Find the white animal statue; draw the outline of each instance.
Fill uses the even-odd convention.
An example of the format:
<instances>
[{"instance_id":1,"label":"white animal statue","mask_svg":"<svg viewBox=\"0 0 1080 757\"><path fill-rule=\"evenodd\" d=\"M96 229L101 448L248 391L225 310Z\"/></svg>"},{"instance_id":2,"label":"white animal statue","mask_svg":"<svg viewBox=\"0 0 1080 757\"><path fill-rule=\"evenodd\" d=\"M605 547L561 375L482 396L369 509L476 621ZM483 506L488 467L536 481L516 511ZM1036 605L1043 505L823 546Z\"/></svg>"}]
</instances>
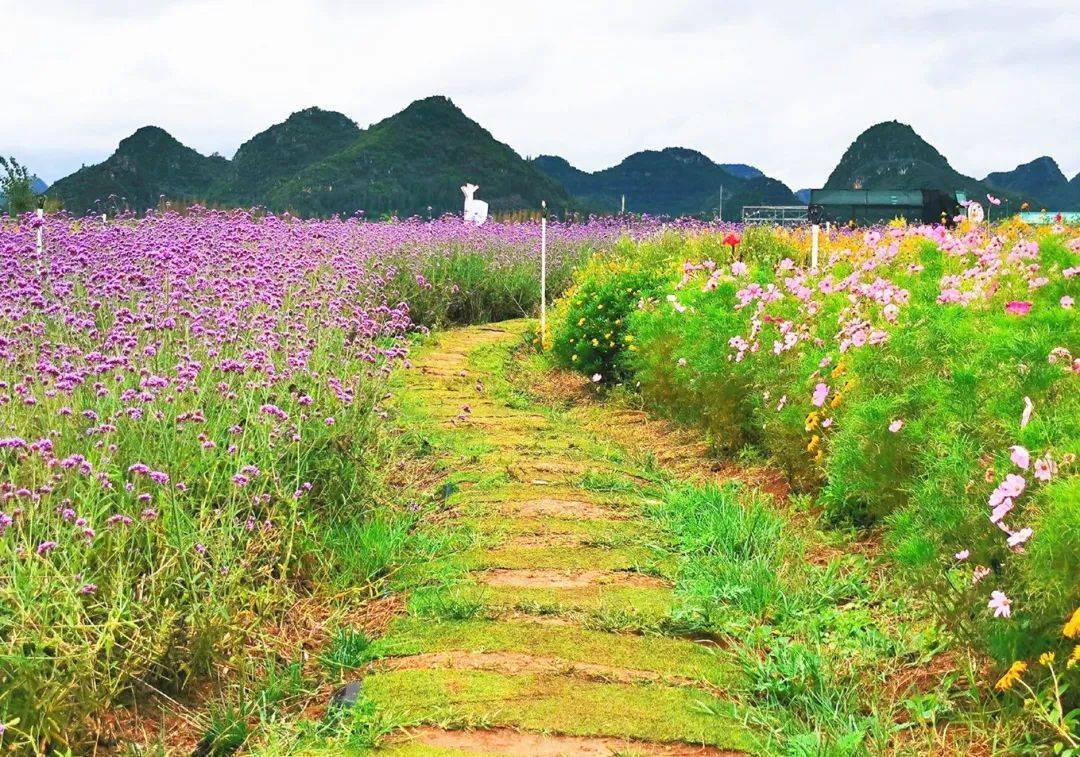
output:
<instances>
[{"instance_id":1,"label":"white animal statue","mask_svg":"<svg viewBox=\"0 0 1080 757\"><path fill-rule=\"evenodd\" d=\"M470 183L460 187L465 196L464 207L464 221L474 223L478 226L483 225L487 218L488 212L488 203L484 201L474 199L473 196L479 187Z\"/></svg>"}]
</instances>

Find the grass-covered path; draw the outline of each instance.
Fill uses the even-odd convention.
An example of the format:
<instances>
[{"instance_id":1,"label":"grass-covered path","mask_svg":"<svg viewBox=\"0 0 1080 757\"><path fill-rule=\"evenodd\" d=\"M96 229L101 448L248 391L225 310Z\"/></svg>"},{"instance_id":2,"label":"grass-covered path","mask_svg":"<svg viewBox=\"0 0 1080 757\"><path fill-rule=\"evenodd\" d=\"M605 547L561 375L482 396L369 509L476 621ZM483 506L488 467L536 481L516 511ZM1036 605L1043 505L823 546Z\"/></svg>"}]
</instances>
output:
<instances>
[{"instance_id":1,"label":"grass-covered path","mask_svg":"<svg viewBox=\"0 0 1080 757\"><path fill-rule=\"evenodd\" d=\"M416 355L400 391L405 420L427 430L433 453L445 468L446 520L438 526L463 534L466 546L449 559L427 567L428 575L411 591L407 610L375 644L375 659L363 680L363 695L387 723L408 727L383 743L381 750L395 754L716 754L758 751L759 740L732 693L740 688L740 667L715 643L689 638L673 629L673 557L655 520L646 515L656 459L632 454L595 427L561 412L533 405L506 383L506 357L527 324L518 322L441 333ZM612 426L648 433L638 419L621 414L608 419Z\"/></svg>"}]
</instances>

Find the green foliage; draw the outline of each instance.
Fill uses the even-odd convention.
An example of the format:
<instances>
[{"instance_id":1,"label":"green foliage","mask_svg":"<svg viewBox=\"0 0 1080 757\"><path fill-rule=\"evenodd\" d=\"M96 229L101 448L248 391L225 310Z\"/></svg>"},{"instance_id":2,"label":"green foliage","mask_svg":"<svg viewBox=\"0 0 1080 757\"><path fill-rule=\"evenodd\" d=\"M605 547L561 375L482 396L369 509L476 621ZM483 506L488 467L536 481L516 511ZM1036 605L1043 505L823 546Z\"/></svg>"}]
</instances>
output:
<instances>
[{"instance_id":1,"label":"green foliage","mask_svg":"<svg viewBox=\"0 0 1080 757\"><path fill-rule=\"evenodd\" d=\"M14 157L5 159L0 155L0 169L4 170L0 178L0 208L13 215L29 212L37 207L37 196L33 189L33 178L26 167L18 163Z\"/></svg>"},{"instance_id":2,"label":"green foliage","mask_svg":"<svg viewBox=\"0 0 1080 757\"><path fill-rule=\"evenodd\" d=\"M779 571L791 541L785 542L783 520L773 512L767 500L753 495L739 485L730 483L720 487L688 488L673 492L655 514L678 538L678 550L685 558L679 572L679 590L710 626L721 625L729 607L734 606L751 615L765 615L777 610L780 587Z\"/></svg>"},{"instance_id":3,"label":"green foliage","mask_svg":"<svg viewBox=\"0 0 1080 757\"><path fill-rule=\"evenodd\" d=\"M559 305L552 320L551 352L554 358L563 365L590 376L599 373L604 381L617 382L627 372L626 355L637 349L627 331L628 319L641 301L650 298L670 276L657 262L663 258L663 243L635 249L629 242L622 242L611 255L593 257L574 275L574 282ZM635 254L631 260L628 254L642 252L641 260Z\"/></svg>"},{"instance_id":4,"label":"green foliage","mask_svg":"<svg viewBox=\"0 0 1080 757\"><path fill-rule=\"evenodd\" d=\"M575 287L558 306L550 353L560 363L588 373L599 371L638 388L647 405L704 430L715 448L734 454L752 445L764 450L797 489L821 492L827 518L838 525L879 526L910 587L933 597L933 606L952 631L1004 663L1050 650L1068 653L1059 630L1079 601L1075 559L1080 522L1073 457L1080 449L1080 398L1070 357L1080 354L1080 321L1061 297L1080 297L1076 281L1061 272L1077 265L1076 243L1060 233L1040 233L1036 251L1010 253L1030 232L1005 224L986 253L1003 259L983 300L962 304L939 301L946 281L963 281L977 252L944 251L928 239L900 232L887 258L852 234L842 242L855 250L829 256L828 270L809 279L835 282L873 269L863 280L905 292L902 304L886 319L879 304L856 312L848 292L814 293L812 318L797 297L779 296L764 309L741 301L750 291L785 293L801 281L788 273L806 258L806 239L797 233L757 230L747 234L739 251L748 269L735 274L730 255L713 241L690 234L661 243L644 241L592 262L579 273ZM1014 531L1030 526L1036 535L1022 550L1010 550L1002 533L988 518L990 493L1015 467L1008 458L1012 444L1063 464L1048 486L1026 471L1027 488L1008 520ZM716 584L743 585L748 609L765 601L771 591L764 568L731 558L710 570ZM854 312L881 336L877 345L836 347ZM621 328L613 348L592 350L583 339L613 328L596 303L611 301ZM1008 622L993 617L986 604L991 591L1003 591L1019 609ZM614 299L628 271L650 285L641 297ZM1006 312L1006 302L1031 300L1031 312L1021 317ZM1026 397L1036 408L1029 423L1020 428ZM1029 259L1046 279L1029 286ZM829 390L820 406L810 400L818 383ZM991 572L981 584L971 582L975 565ZM782 326L802 333L788 350ZM686 260L687 275L677 281L673 272ZM963 563L952 556L964 550L971 554Z\"/></svg>"},{"instance_id":5,"label":"green foliage","mask_svg":"<svg viewBox=\"0 0 1080 757\"><path fill-rule=\"evenodd\" d=\"M360 668L371 659L368 652L372 642L365 633L347 628L342 628L337 631L328 648L323 654L320 659L323 665L333 673L342 673Z\"/></svg>"},{"instance_id":6,"label":"green foliage","mask_svg":"<svg viewBox=\"0 0 1080 757\"><path fill-rule=\"evenodd\" d=\"M475 324L517 318L534 313L540 306L537 265L529 261L497 261L494 256L461 250L449 250L445 256L433 256L426 261L418 275L404 266L390 285L400 299L408 303L410 316L414 323L432 328L454 324ZM565 286L570 264L569 259L565 264L553 269L549 280L554 291L561 291Z\"/></svg>"}]
</instances>

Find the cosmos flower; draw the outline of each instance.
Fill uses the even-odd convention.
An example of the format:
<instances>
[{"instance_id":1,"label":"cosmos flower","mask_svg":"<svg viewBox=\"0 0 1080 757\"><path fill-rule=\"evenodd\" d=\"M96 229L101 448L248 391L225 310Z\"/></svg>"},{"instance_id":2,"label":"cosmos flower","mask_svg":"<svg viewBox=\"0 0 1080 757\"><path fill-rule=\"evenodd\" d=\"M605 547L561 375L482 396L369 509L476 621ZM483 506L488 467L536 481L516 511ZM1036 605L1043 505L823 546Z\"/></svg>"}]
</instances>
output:
<instances>
[{"instance_id":1,"label":"cosmos flower","mask_svg":"<svg viewBox=\"0 0 1080 757\"><path fill-rule=\"evenodd\" d=\"M1010 448L1011 452L1010 458L1014 465L1026 470L1029 466L1030 462L1030 455L1027 449L1019 445L1014 445Z\"/></svg>"},{"instance_id":2,"label":"cosmos flower","mask_svg":"<svg viewBox=\"0 0 1080 757\"><path fill-rule=\"evenodd\" d=\"M1011 617L1011 600L1002 592L998 590L994 590L991 594L991 598L988 603L988 608L994 611L994 617L1002 617L1007 618Z\"/></svg>"}]
</instances>

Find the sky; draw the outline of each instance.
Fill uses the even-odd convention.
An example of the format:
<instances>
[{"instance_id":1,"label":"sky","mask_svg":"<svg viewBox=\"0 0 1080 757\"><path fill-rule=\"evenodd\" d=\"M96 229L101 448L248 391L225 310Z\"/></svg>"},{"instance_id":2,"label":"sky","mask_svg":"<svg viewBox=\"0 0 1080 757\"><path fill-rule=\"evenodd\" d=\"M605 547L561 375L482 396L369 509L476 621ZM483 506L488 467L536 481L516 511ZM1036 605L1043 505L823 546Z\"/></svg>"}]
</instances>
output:
<instances>
[{"instance_id":1,"label":"sky","mask_svg":"<svg viewBox=\"0 0 1080 757\"><path fill-rule=\"evenodd\" d=\"M857 134L876 122L894 119L910 124L961 172L978 177L1050 154L1070 178L1080 170L1080 2L1016 3L846 0L793 2L680 0L599 2L578 1L296 0L113 0L0 0L0 72L0 154L12 155L49 182L111 155L119 141L141 126L154 123L199 152L230 157L247 138L311 105L342 112L365 128L422 97L441 93L522 155L558 154L584 170L604 169L637 150L679 146L700 150L717 162L749 162L794 188L819 187Z\"/></svg>"}]
</instances>

